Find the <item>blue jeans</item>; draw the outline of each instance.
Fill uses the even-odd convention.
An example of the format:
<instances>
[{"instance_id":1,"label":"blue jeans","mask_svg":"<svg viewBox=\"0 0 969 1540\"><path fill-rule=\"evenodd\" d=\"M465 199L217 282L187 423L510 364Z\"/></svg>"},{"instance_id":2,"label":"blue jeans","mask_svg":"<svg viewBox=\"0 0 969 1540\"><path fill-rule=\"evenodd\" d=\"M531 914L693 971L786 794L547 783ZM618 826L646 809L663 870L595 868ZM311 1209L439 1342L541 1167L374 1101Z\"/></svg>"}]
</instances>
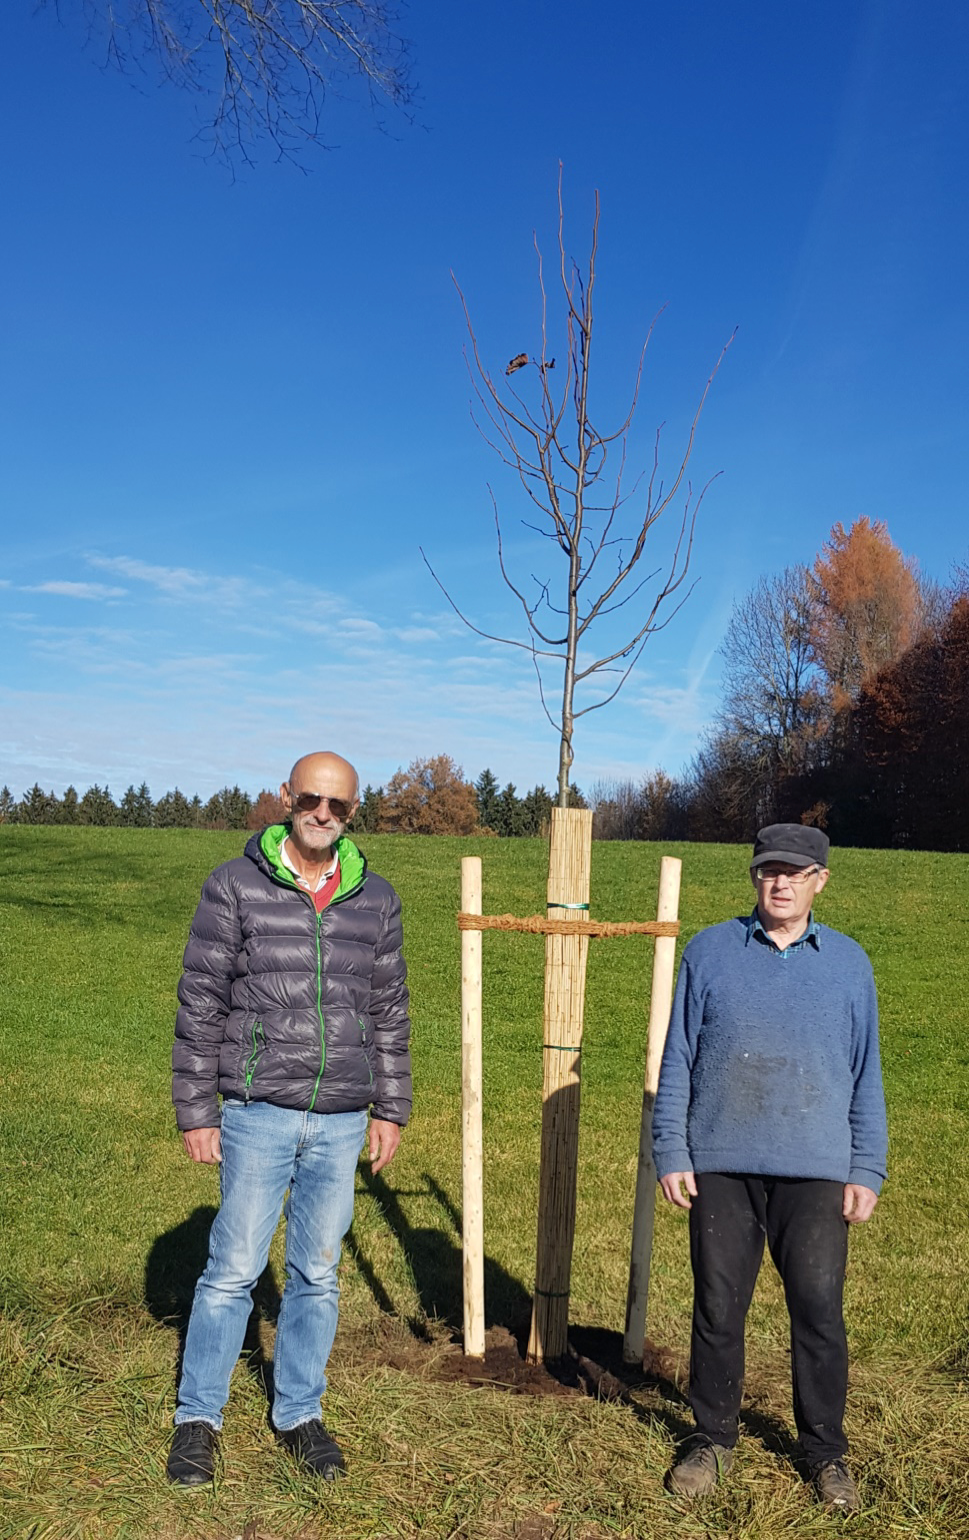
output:
<instances>
[{"instance_id":1,"label":"blue jeans","mask_svg":"<svg viewBox=\"0 0 969 1540\"><path fill-rule=\"evenodd\" d=\"M326 1365L336 1330L338 1310L337 1268L343 1239L352 1221L355 1171L367 1125L367 1111L321 1114L280 1107L266 1102L227 1099L222 1108L220 1185L222 1202L211 1229L208 1262L196 1288L185 1346L174 1423L198 1420L220 1429L232 1371L240 1354L252 1305L251 1293L268 1260L269 1249L287 1189L285 1262L286 1276L274 1347L272 1424L281 1432L320 1417Z\"/></svg>"}]
</instances>

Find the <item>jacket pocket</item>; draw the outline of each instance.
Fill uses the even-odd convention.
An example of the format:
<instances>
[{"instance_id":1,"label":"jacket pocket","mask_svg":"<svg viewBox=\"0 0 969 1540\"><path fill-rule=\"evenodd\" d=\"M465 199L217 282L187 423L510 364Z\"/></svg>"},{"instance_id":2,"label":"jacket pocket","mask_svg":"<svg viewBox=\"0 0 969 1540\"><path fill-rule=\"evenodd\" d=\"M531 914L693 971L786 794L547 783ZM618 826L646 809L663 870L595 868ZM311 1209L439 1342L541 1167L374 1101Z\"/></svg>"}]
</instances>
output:
<instances>
[{"instance_id":1,"label":"jacket pocket","mask_svg":"<svg viewBox=\"0 0 969 1540\"><path fill-rule=\"evenodd\" d=\"M375 1050L373 1028L372 1024L364 1017L358 1016L357 1020L360 1031L364 1056L369 1076L369 1082L372 1088L375 1083L374 1069L375 1063Z\"/></svg>"},{"instance_id":2,"label":"jacket pocket","mask_svg":"<svg viewBox=\"0 0 969 1540\"><path fill-rule=\"evenodd\" d=\"M251 1032L251 1043L250 1050L244 1064L244 1077L245 1099L247 1103L250 1098L252 1084L259 1061L266 1046L265 1034L261 1021L257 1020L253 1025Z\"/></svg>"}]
</instances>

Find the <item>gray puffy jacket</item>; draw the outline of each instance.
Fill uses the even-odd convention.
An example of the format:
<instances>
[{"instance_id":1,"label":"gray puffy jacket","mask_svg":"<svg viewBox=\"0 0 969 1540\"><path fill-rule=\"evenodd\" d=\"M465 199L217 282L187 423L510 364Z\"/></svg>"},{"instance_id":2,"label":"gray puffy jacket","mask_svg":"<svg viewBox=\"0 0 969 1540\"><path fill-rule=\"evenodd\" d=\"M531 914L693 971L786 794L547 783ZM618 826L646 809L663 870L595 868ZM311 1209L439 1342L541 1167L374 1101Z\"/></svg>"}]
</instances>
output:
<instances>
[{"instance_id":1,"label":"gray puffy jacket","mask_svg":"<svg viewBox=\"0 0 969 1540\"><path fill-rule=\"evenodd\" d=\"M348 838L337 842L342 874L339 889L321 915L281 861L279 851L288 828L276 824L249 840L244 855L217 868L206 880L185 951L173 1059L173 1099L180 1130L219 1126L218 1093L323 1113L371 1108L375 1117L404 1125L411 1107L408 1003L399 898L387 880L368 872L365 859Z\"/></svg>"}]
</instances>

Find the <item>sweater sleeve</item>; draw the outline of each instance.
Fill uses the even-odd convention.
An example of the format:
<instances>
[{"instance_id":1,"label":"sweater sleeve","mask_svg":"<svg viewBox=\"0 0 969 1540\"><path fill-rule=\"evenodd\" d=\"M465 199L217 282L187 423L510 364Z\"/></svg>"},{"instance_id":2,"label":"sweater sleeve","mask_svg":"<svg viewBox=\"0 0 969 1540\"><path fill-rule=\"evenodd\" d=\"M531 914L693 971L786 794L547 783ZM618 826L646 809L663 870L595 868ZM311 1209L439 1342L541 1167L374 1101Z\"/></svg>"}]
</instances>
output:
<instances>
[{"instance_id":1,"label":"sweater sleeve","mask_svg":"<svg viewBox=\"0 0 969 1540\"><path fill-rule=\"evenodd\" d=\"M885 1104L879 1052L877 1000L871 966L866 957L864 983L857 993L852 1006L852 1063L853 1089L849 1117L851 1136L851 1162L848 1182L864 1185L878 1194L886 1175L887 1153L887 1132Z\"/></svg>"},{"instance_id":2,"label":"sweater sleeve","mask_svg":"<svg viewBox=\"0 0 969 1540\"><path fill-rule=\"evenodd\" d=\"M372 1109L374 1117L403 1126L407 1123L412 1104L411 1064L409 1048L410 1027L406 964L402 952L403 941L400 899L393 893L376 952L372 982L371 1002L376 1058L376 1084Z\"/></svg>"},{"instance_id":3,"label":"sweater sleeve","mask_svg":"<svg viewBox=\"0 0 969 1540\"><path fill-rule=\"evenodd\" d=\"M658 1179L676 1171L692 1170L692 1158L688 1148L686 1135L692 1073L702 1006L695 996L689 961L685 953L680 966L671 1014L670 1024L662 1061L652 1123L654 1161Z\"/></svg>"},{"instance_id":4,"label":"sweater sleeve","mask_svg":"<svg viewBox=\"0 0 969 1540\"><path fill-rule=\"evenodd\" d=\"M224 879L224 873L217 869L205 882L184 955L183 972L178 988L179 1008L177 1013L173 1054L173 1098L178 1128L183 1131L220 1125L218 1090L219 1055L231 1002L231 988L237 958L242 945L238 904L234 893Z\"/></svg>"}]
</instances>

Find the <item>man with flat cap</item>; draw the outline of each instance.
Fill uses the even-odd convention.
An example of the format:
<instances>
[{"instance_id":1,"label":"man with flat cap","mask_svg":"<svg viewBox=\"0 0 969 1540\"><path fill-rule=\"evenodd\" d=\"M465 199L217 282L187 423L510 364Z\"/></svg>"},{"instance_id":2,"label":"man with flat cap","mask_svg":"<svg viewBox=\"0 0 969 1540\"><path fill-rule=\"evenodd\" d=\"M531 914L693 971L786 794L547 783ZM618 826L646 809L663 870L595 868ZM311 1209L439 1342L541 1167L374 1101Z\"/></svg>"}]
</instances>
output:
<instances>
[{"instance_id":1,"label":"man with flat cap","mask_svg":"<svg viewBox=\"0 0 969 1540\"><path fill-rule=\"evenodd\" d=\"M408 1004L399 900L391 885L373 872L344 830L360 801L357 771L341 756L326 751L303 756L279 791L288 820L252 836L243 855L217 868L205 882L185 953L173 1058L175 1115L187 1154L196 1162L220 1163L221 1205L212 1227L208 1262L196 1290L186 1338L168 1477L183 1487L211 1482L231 1373L241 1350L255 1285L267 1262L270 1243L286 1198L286 1275L274 1351L272 1422L278 1438L306 1470L329 1481L344 1471L344 1454L321 1420L325 1370L337 1323L337 1272L342 1241L352 1219L355 1171L369 1122L369 1155L374 1173L392 1160L411 1107Z\"/></svg>"},{"instance_id":2,"label":"man with flat cap","mask_svg":"<svg viewBox=\"0 0 969 1540\"><path fill-rule=\"evenodd\" d=\"M844 1460L848 1448L843 1429L848 1365L842 1305L849 1225L869 1219L885 1176L886 1124L878 1045L877 1008L871 964L859 944L815 919L813 903L828 881L828 837L817 828L777 823L758 832L750 870L757 898L752 913L700 931L684 948L654 1111L654 1159L663 1194L674 1205L688 1210L694 1290L689 1394L696 1426L666 1478L671 1492L686 1498L709 1494L732 1465L743 1386L745 1320L766 1243L784 1285L790 1324L794 1411L800 1446L822 1504L843 1513L859 1508L858 1490Z\"/></svg>"}]
</instances>

